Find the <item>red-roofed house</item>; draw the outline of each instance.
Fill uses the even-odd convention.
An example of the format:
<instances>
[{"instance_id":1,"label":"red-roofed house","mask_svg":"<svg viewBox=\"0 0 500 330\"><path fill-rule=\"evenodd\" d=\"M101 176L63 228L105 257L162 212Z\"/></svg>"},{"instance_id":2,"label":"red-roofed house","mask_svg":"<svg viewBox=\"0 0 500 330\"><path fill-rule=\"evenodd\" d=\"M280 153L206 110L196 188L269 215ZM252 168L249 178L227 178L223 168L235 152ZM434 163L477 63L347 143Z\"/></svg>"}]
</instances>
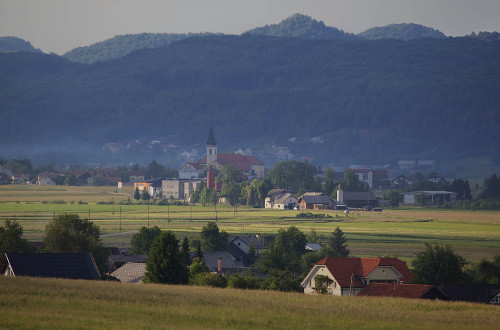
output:
<instances>
[{"instance_id":1,"label":"red-roofed house","mask_svg":"<svg viewBox=\"0 0 500 330\"><path fill-rule=\"evenodd\" d=\"M205 170L209 168L211 169L218 170L225 165L233 165L236 169L240 170L245 177L250 178L255 177L259 178L264 176L264 163L254 156L238 154L217 153L217 143L214 136L213 127L211 127L208 140L207 141L207 148L206 157L197 162L188 162L179 168L179 178L183 179L196 178L203 174Z\"/></svg>"},{"instance_id":2,"label":"red-roofed house","mask_svg":"<svg viewBox=\"0 0 500 330\"><path fill-rule=\"evenodd\" d=\"M402 284L380 283L372 282L357 294L360 296L395 297L420 299L443 300L449 300L447 296L440 290L433 285L407 284Z\"/></svg>"},{"instance_id":3,"label":"red-roofed house","mask_svg":"<svg viewBox=\"0 0 500 330\"><path fill-rule=\"evenodd\" d=\"M315 275L322 275L327 276L334 281L327 287L327 292L334 295L356 295L369 284L374 282L379 283L395 283L410 282L413 278L412 274L405 263L395 258L379 258L324 258L316 263L302 282L301 285L304 289L304 293L310 294L315 293Z\"/></svg>"}]
</instances>

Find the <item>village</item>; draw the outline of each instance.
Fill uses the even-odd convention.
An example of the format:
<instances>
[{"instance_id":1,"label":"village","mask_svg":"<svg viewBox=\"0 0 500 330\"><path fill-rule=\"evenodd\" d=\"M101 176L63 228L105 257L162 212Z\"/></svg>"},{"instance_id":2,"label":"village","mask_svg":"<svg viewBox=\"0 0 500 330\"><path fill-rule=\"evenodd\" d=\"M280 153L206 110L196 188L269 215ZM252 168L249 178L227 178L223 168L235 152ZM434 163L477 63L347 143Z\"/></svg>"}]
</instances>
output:
<instances>
[{"instance_id":1,"label":"village","mask_svg":"<svg viewBox=\"0 0 500 330\"><path fill-rule=\"evenodd\" d=\"M36 175L36 185L110 185L115 187L115 193L120 194L124 186L133 187L134 192L130 197L150 203L185 205L201 204L205 205L230 204L236 209L238 203L268 209L297 211L297 217L320 216L307 211L338 210L347 215L355 211L382 212L385 207L405 206L442 207L473 199L470 190L458 191L430 190L437 187L451 187L464 189L463 185L451 185L433 173L421 181L421 186L429 190L403 190L416 185L410 171L416 167L417 162L400 162L402 173L390 180L387 169L373 169L367 166L353 166L342 172L334 172L332 168L312 175L313 166L306 163L288 161L279 163L275 168L266 170L262 161L251 155L219 153L212 125L206 144L206 157L198 161L188 161L176 171L166 171L154 161L148 168L98 168L89 170L45 171ZM168 282L221 287L299 291L309 294L327 294L341 296L389 296L438 300L453 300L500 304L500 284L462 282L463 276L442 277L433 281L418 273L414 276L418 263L412 262L413 271L405 262L393 257L351 257L344 234L338 226L327 240L321 243L292 226L274 236L253 234L231 236L219 229L216 222L210 222L202 228L201 241L191 245L186 236L178 253L184 256L179 267L188 270L183 280ZM162 236L159 227L151 227L143 227L131 239L131 248L106 247L105 257L82 251L71 253L44 253L50 250L50 243L46 241L37 246L38 253L15 253L5 250L0 267L0 273L6 276L27 276L81 279L111 279L126 283L161 283L162 274L154 274L148 263L154 238ZM2 178L11 184L27 184L29 175L15 173L2 166ZM460 274L464 265L461 257L437 244L427 245L422 257L427 253L447 253L458 262ZM287 175L291 172L308 180L305 172L309 171L310 182L293 186ZM67 221L72 215L63 213L53 220ZM162 171L174 177L164 178L158 176ZM12 224L8 219L3 232L7 232ZM288 265L278 266L284 260L288 260ZM432 166L433 162L425 162L426 166ZM138 239L144 246L136 245ZM445 278L455 278L450 283Z\"/></svg>"}]
</instances>

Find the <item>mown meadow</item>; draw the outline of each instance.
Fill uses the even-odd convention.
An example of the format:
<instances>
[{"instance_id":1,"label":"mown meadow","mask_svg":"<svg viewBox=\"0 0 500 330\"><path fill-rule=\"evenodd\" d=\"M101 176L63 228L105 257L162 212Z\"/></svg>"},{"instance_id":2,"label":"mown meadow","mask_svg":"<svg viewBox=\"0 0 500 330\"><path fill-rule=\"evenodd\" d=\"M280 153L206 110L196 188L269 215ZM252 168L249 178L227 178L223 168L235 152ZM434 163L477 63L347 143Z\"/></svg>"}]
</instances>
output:
<instances>
[{"instance_id":1,"label":"mown meadow","mask_svg":"<svg viewBox=\"0 0 500 330\"><path fill-rule=\"evenodd\" d=\"M295 226L308 234L314 231L319 236L326 236L338 226L345 232L352 254L356 256L395 256L407 261L423 248L424 242L450 244L456 252L462 255L469 261L478 261L484 258L490 259L500 253L500 211L477 211L422 209L385 209L381 212L354 211L347 215L340 211L328 210L312 212L323 216L319 218L297 218L298 211L268 210L239 206L236 216L232 207L221 205L216 207L159 205L137 204L131 196L132 188L117 189L112 187L26 186L22 185L16 186L0 186L0 219L8 217L16 219L23 225L25 237L32 241L39 241L43 239L45 226L56 215L62 213L78 213L82 218L89 218L100 226L105 246L127 246L133 233L143 226L154 226L175 231L179 235L196 236L207 222L217 220L218 226L231 234L252 233L276 233L279 229Z\"/></svg>"},{"instance_id":2,"label":"mown meadow","mask_svg":"<svg viewBox=\"0 0 500 330\"><path fill-rule=\"evenodd\" d=\"M497 306L455 302L430 301L417 299L321 296L269 291L257 291L185 286L128 284L114 282L50 279L0 277L0 327L9 329L22 328L66 329L71 328L101 329L144 328L227 328L234 329L263 328L282 329L286 328L301 329L326 328L358 329L363 328L386 329L396 328L413 329L478 329L497 328L500 323L500 311Z\"/></svg>"}]
</instances>

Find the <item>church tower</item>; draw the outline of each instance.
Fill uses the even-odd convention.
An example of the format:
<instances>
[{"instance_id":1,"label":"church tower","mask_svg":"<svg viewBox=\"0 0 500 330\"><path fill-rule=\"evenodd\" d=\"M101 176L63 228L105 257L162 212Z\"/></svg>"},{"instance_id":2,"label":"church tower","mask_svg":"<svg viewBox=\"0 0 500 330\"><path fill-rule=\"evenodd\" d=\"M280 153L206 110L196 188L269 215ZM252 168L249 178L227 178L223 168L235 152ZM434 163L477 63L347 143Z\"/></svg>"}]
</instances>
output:
<instances>
[{"instance_id":1,"label":"church tower","mask_svg":"<svg viewBox=\"0 0 500 330\"><path fill-rule=\"evenodd\" d=\"M207 142L206 159L207 160L206 164L208 165L217 160L217 143L214 136L213 125L211 125L209 135Z\"/></svg>"}]
</instances>

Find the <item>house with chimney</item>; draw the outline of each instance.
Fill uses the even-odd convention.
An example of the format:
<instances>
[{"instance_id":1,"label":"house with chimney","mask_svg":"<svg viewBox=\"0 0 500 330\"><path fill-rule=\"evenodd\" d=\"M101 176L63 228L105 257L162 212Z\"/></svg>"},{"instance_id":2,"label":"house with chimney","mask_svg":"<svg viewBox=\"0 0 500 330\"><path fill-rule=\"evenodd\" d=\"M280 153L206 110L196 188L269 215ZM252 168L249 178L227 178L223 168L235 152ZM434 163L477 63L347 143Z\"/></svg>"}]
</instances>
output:
<instances>
[{"instance_id":1,"label":"house with chimney","mask_svg":"<svg viewBox=\"0 0 500 330\"><path fill-rule=\"evenodd\" d=\"M413 278L412 274L405 263L396 258L325 258L317 262L302 281L301 285L304 289L304 293L309 294L315 294L317 291L316 275L320 275L327 276L331 281L325 289L328 294L340 296L351 295L356 295L371 283L388 283L395 284L411 282Z\"/></svg>"}]
</instances>

